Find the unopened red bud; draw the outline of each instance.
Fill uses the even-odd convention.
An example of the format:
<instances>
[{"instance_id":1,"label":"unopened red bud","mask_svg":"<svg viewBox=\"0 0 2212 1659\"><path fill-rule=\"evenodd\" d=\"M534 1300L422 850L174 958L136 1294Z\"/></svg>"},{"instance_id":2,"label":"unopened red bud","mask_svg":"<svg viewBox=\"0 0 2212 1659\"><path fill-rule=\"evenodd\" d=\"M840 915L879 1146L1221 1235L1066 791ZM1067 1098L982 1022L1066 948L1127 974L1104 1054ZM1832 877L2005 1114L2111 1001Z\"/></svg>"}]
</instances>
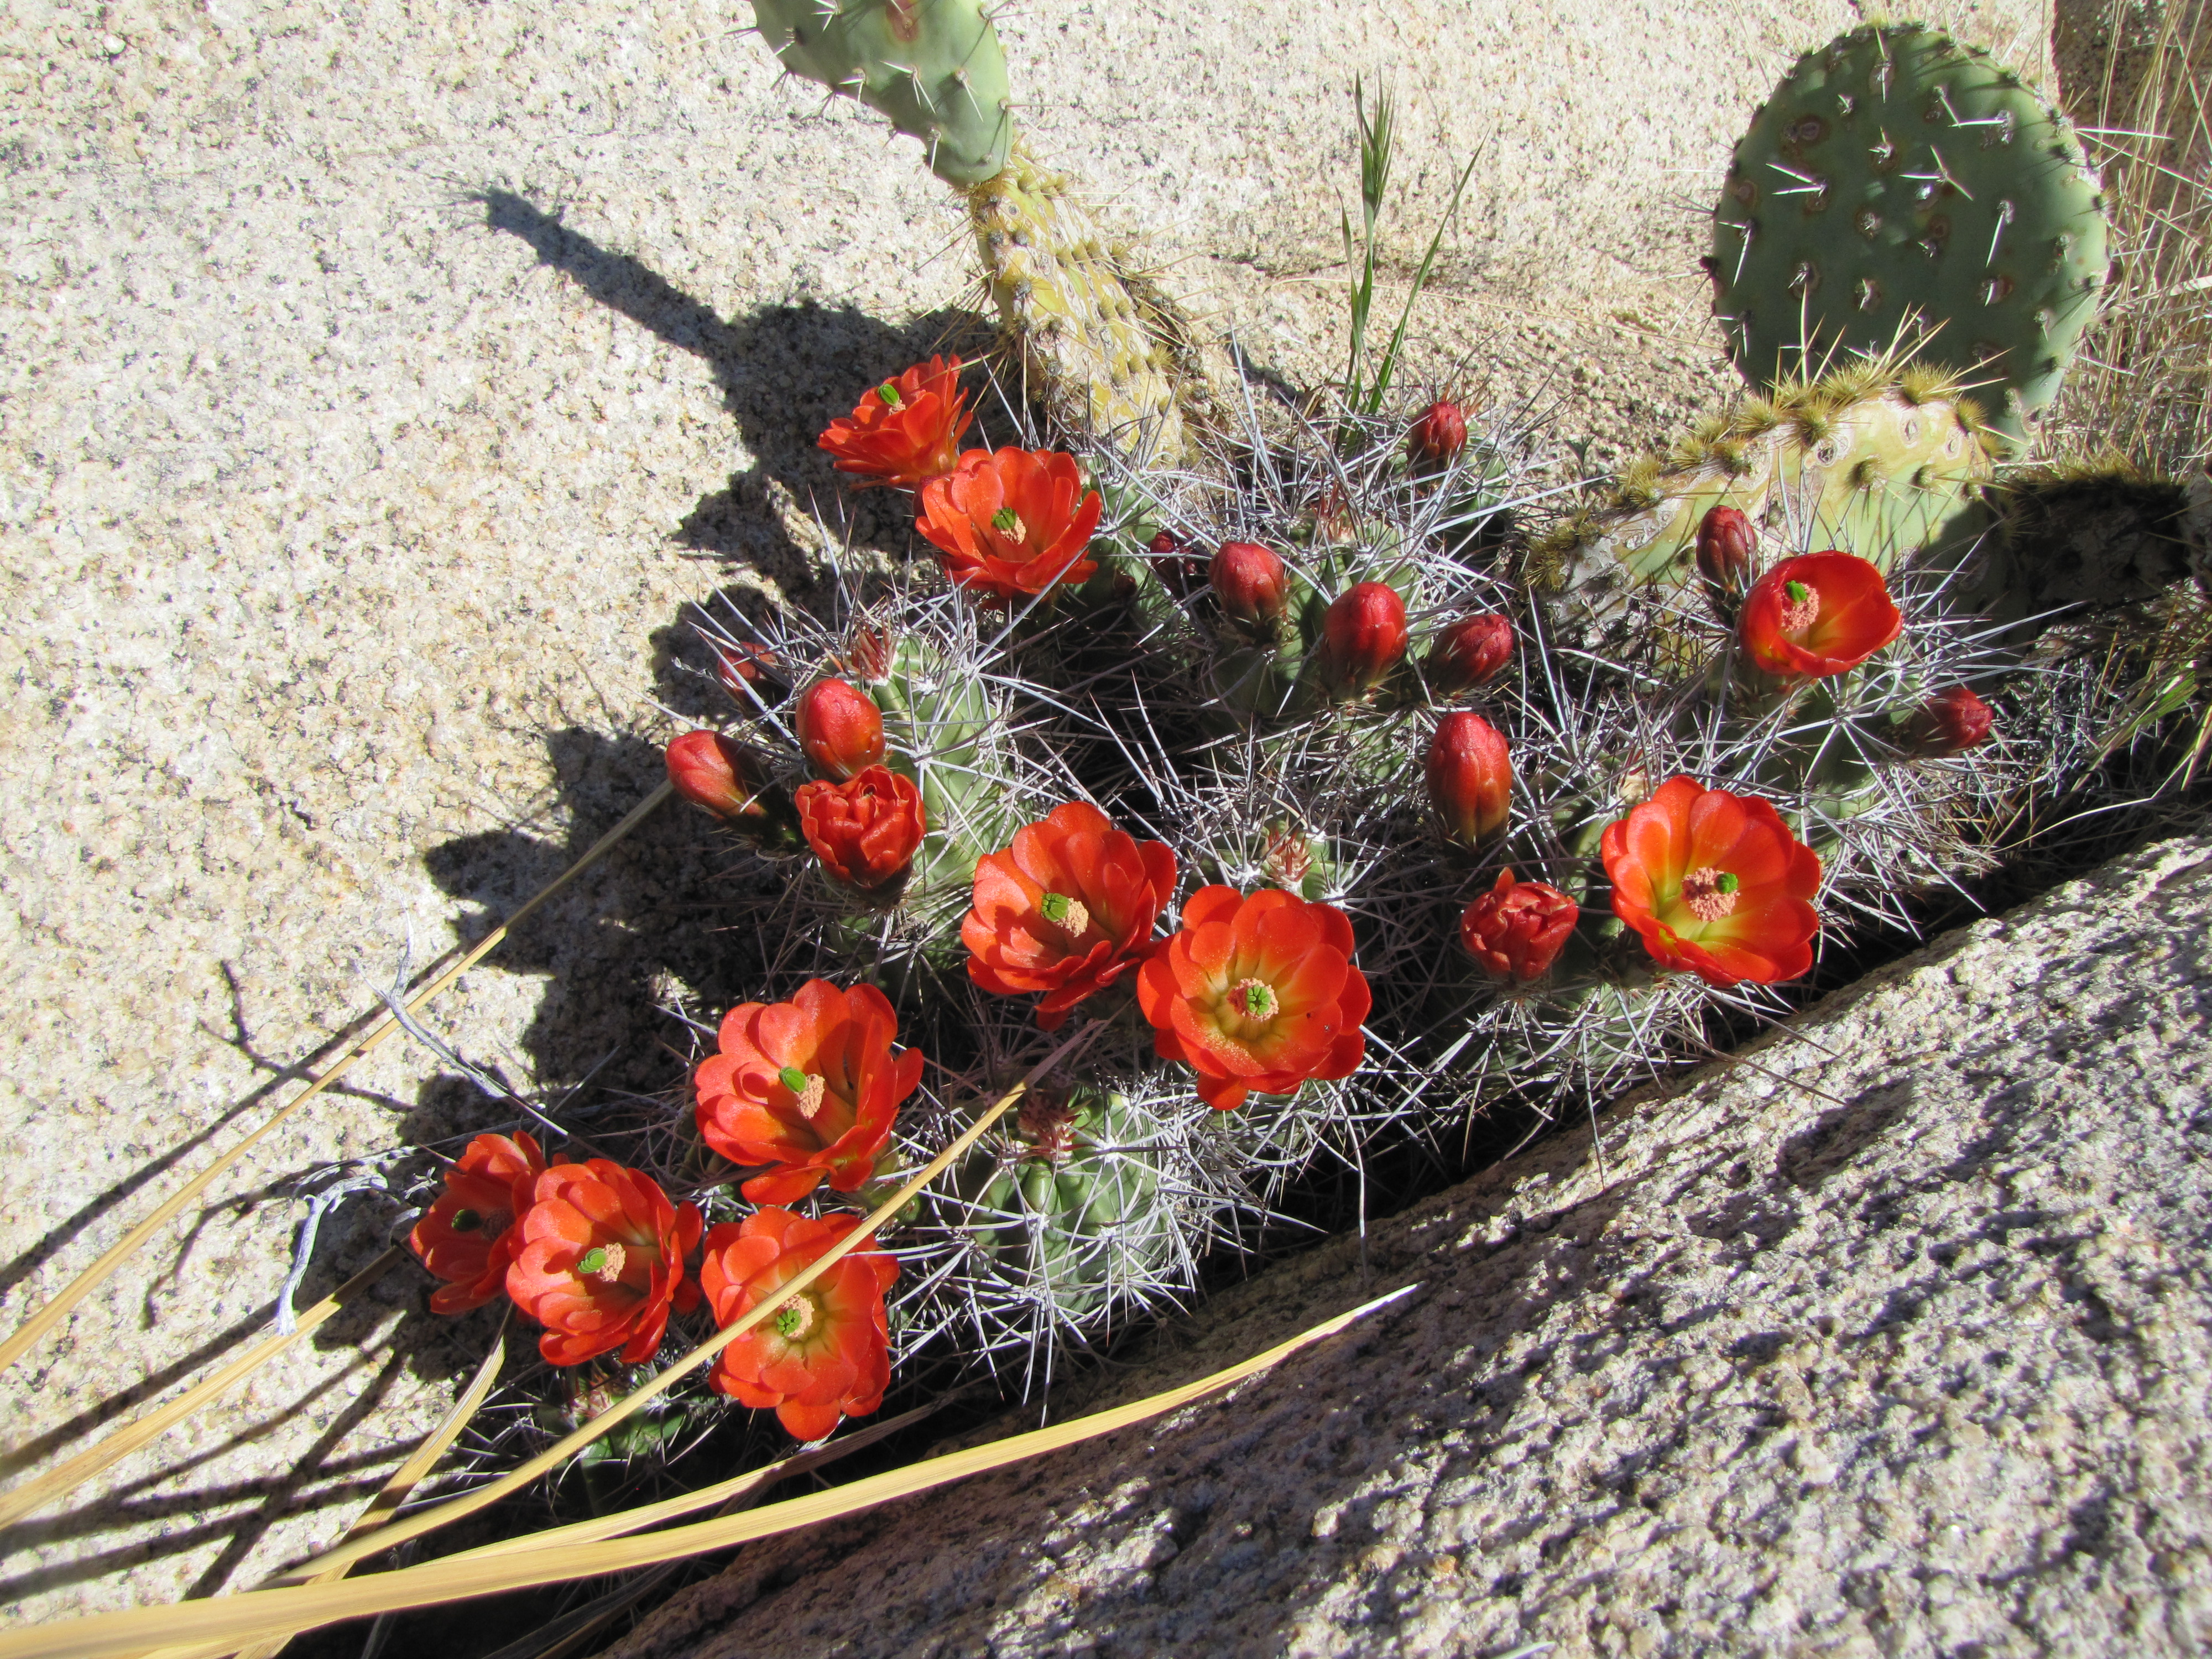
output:
<instances>
[{"instance_id":1,"label":"unopened red bud","mask_svg":"<svg viewBox=\"0 0 2212 1659\"><path fill-rule=\"evenodd\" d=\"M1489 974L1500 980L1527 982L1545 975L1577 926L1580 909L1575 901L1557 889L1543 883L1516 881L1510 868L1502 871L1493 889L1474 899L1463 914L1461 928L1463 945Z\"/></svg>"},{"instance_id":2,"label":"unopened red bud","mask_svg":"<svg viewBox=\"0 0 2212 1659\"><path fill-rule=\"evenodd\" d=\"M1748 589L1756 576L1758 536L1748 517L1740 510L1724 506L1710 508L1700 520L1696 538L1696 565L1710 594L1730 620L1735 605Z\"/></svg>"},{"instance_id":3,"label":"unopened red bud","mask_svg":"<svg viewBox=\"0 0 2212 1659\"><path fill-rule=\"evenodd\" d=\"M769 770L763 757L719 732L702 729L681 735L667 745L666 762L670 782L685 799L734 823L766 819L769 811L762 797L769 787Z\"/></svg>"},{"instance_id":4,"label":"unopened red bud","mask_svg":"<svg viewBox=\"0 0 2212 1659\"><path fill-rule=\"evenodd\" d=\"M779 658L766 647L750 642L709 640L716 657L716 676L720 684L744 709L753 709L762 702L780 696L787 684Z\"/></svg>"},{"instance_id":5,"label":"unopened red bud","mask_svg":"<svg viewBox=\"0 0 2212 1659\"><path fill-rule=\"evenodd\" d=\"M1187 599L1206 582L1208 574L1204 562L1191 554L1184 544L1170 532L1163 530L1152 539L1147 550L1155 572L1169 591L1179 599Z\"/></svg>"},{"instance_id":6,"label":"unopened red bud","mask_svg":"<svg viewBox=\"0 0 2212 1659\"><path fill-rule=\"evenodd\" d=\"M1916 754L1932 757L1954 755L1981 744L1991 734L1995 713L1985 701L1965 686L1958 684L1935 694L1907 723L1904 745Z\"/></svg>"},{"instance_id":7,"label":"unopened red bud","mask_svg":"<svg viewBox=\"0 0 2212 1659\"><path fill-rule=\"evenodd\" d=\"M1503 830L1509 818L1514 774L1509 746L1501 734L1479 714L1462 711L1446 714L1439 722L1425 757L1425 771L1431 799L1453 836L1469 844L1480 844Z\"/></svg>"},{"instance_id":8,"label":"unopened red bud","mask_svg":"<svg viewBox=\"0 0 2212 1659\"><path fill-rule=\"evenodd\" d=\"M875 704L846 681L828 678L811 685L800 699L795 718L800 745L813 769L828 779L842 781L883 761L886 750L882 715Z\"/></svg>"},{"instance_id":9,"label":"unopened red bud","mask_svg":"<svg viewBox=\"0 0 2212 1659\"><path fill-rule=\"evenodd\" d=\"M1404 656L1408 636L1405 604L1395 590L1382 582L1362 582L1347 590L1330 605L1322 623L1323 649L1328 671L1338 685L1364 690L1381 680Z\"/></svg>"},{"instance_id":10,"label":"unopened red bud","mask_svg":"<svg viewBox=\"0 0 2212 1659\"><path fill-rule=\"evenodd\" d=\"M1416 420L1408 434L1407 447L1409 458L1419 469L1441 471L1463 451L1468 436L1463 411L1448 398L1438 398Z\"/></svg>"},{"instance_id":11,"label":"unopened red bud","mask_svg":"<svg viewBox=\"0 0 2212 1659\"><path fill-rule=\"evenodd\" d=\"M1447 697L1489 680L1511 659L1516 637L1510 620L1503 615L1492 613L1464 617L1438 633L1425 659L1426 676L1432 692Z\"/></svg>"},{"instance_id":12,"label":"unopened red bud","mask_svg":"<svg viewBox=\"0 0 2212 1659\"><path fill-rule=\"evenodd\" d=\"M1222 544L1209 567L1209 581L1226 617L1255 629L1269 626L1282 616L1288 600L1288 578L1283 561L1270 550L1252 543L1231 542Z\"/></svg>"},{"instance_id":13,"label":"unopened red bud","mask_svg":"<svg viewBox=\"0 0 2212 1659\"><path fill-rule=\"evenodd\" d=\"M848 638L845 654L848 667L858 678L866 682L880 682L889 678L892 653L890 635L881 627L864 623L855 627Z\"/></svg>"}]
</instances>

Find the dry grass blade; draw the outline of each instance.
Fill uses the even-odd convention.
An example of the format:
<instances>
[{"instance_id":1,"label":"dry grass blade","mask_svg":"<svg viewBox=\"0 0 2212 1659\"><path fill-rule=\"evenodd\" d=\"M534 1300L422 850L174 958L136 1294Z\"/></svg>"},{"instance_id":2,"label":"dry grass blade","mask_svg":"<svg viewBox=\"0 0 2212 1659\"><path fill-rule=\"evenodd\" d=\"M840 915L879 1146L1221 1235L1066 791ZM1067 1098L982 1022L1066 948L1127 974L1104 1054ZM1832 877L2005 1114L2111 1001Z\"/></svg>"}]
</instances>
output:
<instances>
[{"instance_id":1,"label":"dry grass blade","mask_svg":"<svg viewBox=\"0 0 2212 1659\"><path fill-rule=\"evenodd\" d=\"M349 1565L487 1507L567 1461L687 1375L706 1364L738 1336L769 1317L783 1303L762 1303L649 1381L542 1453L498 1480L342 1546L278 1582L297 1585L327 1568ZM1036 1080L1086 1042L1100 1024L1092 1020L1048 1054L954 1141L811 1265L781 1286L787 1298L805 1290L906 1205L1009 1110Z\"/></svg>"},{"instance_id":2,"label":"dry grass blade","mask_svg":"<svg viewBox=\"0 0 2212 1659\"><path fill-rule=\"evenodd\" d=\"M1188 1405L1261 1372L1419 1288L1407 1286L1355 1308L1235 1366L1133 1403L978 1447L956 1451L886 1474L738 1516L646 1535L482 1559L453 1559L345 1583L255 1591L218 1600L91 1616L58 1626L0 1634L0 1659L121 1659L162 1636L234 1643L272 1633L581 1577L595 1577L733 1546L851 1514L963 1479L1067 1448Z\"/></svg>"},{"instance_id":3,"label":"dry grass blade","mask_svg":"<svg viewBox=\"0 0 2212 1659\"><path fill-rule=\"evenodd\" d=\"M66 1462L0 1495L0 1526L9 1525L66 1493L201 1409L321 1324L400 1260L401 1250L392 1246L300 1318L293 1332L270 1337L167 1405L134 1420Z\"/></svg>"},{"instance_id":4,"label":"dry grass blade","mask_svg":"<svg viewBox=\"0 0 2212 1659\"><path fill-rule=\"evenodd\" d=\"M0 1345L0 1370L11 1364L228 1168L400 1029L396 1017L387 1009L301 1092L252 1133L233 1145L28 1318ZM404 1005L410 1013L419 1012L495 947L513 930L625 836L671 796L673 787L665 782L559 876L415 995Z\"/></svg>"}]
</instances>

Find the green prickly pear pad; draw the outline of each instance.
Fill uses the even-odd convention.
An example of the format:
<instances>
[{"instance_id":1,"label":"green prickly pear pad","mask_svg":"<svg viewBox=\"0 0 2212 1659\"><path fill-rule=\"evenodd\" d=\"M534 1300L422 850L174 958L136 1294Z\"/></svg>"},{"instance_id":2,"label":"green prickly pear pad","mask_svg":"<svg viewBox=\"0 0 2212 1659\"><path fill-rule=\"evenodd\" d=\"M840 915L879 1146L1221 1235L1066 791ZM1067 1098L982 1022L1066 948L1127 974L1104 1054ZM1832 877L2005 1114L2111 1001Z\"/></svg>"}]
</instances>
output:
<instances>
[{"instance_id":1,"label":"green prickly pear pad","mask_svg":"<svg viewBox=\"0 0 2212 1659\"><path fill-rule=\"evenodd\" d=\"M963 188L980 184L1004 170L1013 133L1006 63L995 30L977 0L753 0L758 31L787 70L868 104L887 118L897 130L922 141L931 169L947 182Z\"/></svg>"},{"instance_id":2,"label":"green prickly pear pad","mask_svg":"<svg viewBox=\"0 0 2212 1659\"><path fill-rule=\"evenodd\" d=\"M1986 53L1917 25L1868 25L1799 59L1737 145L1715 217L1711 264L1717 302L1739 369L1762 386L1820 372L1832 352L1890 357L1933 332L1917 356L1958 370L2008 436L2024 436L2024 419L2054 397L2107 277L2106 227L2100 183L2068 121Z\"/></svg>"}]
</instances>

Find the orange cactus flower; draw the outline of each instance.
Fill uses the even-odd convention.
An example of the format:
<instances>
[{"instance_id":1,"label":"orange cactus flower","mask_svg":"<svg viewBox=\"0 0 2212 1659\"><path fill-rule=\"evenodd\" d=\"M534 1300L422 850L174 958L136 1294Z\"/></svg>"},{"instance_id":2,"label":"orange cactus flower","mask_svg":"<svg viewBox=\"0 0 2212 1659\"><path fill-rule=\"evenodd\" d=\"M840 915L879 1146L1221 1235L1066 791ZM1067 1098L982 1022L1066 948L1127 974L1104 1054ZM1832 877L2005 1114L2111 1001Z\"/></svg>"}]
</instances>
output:
<instances>
[{"instance_id":1,"label":"orange cactus flower","mask_svg":"<svg viewBox=\"0 0 2212 1659\"><path fill-rule=\"evenodd\" d=\"M1044 992L1036 1013L1043 1030L1058 1030L1073 1006L1123 977L1149 949L1153 926L1176 885L1176 861L1171 848L1159 842L1138 842L1090 803L1058 805L1046 818L1018 830L1009 848L979 859L974 881L974 903L961 928L972 980L1000 996Z\"/></svg>"},{"instance_id":2,"label":"orange cactus flower","mask_svg":"<svg viewBox=\"0 0 2212 1659\"><path fill-rule=\"evenodd\" d=\"M786 1430L802 1441L830 1434L842 1416L866 1416L878 1410L890 1379L887 1317L884 1297L898 1276L897 1263L868 1239L793 1297L779 1297L780 1290L860 1223L860 1216L805 1218L781 1208L769 1206L736 1224L720 1223L707 1237L700 1278L719 1326L726 1327L764 1301L782 1303L768 1319L729 1343L719 1355L709 1379L712 1387L754 1409L775 1408Z\"/></svg>"},{"instance_id":3,"label":"orange cactus flower","mask_svg":"<svg viewBox=\"0 0 2212 1659\"><path fill-rule=\"evenodd\" d=\"M1806 679L1832 677L1856 667L1899 635L1903 619L1877 567L1854 555L1832 550L1781 560L1754 584L1743 601L1738 634L1747 653L1760 668L1782 678Z\"/></svg>"},{"instance_id":4,"label":"orange cactus flower","mask_svg":"<svg viewBox=\"0 0 2212 1659\"><path fill-rule=\"evenodd\" d=\"M896 1018L883 992L864 983L848 992L824 980L811 980L788 1003L746 1003L730 1011L720 1025L718 1053L701 1064L695 1076L696 1122L708 1146L734 1164L776 1167L743 1183L744 1196L756 1204L784 1204L803 1197L826 1178L836 1191L854 1192L872 1176L877 1158L889 1141L897 1109L918 1085L925 1058L917 1048L893 1054Z\"/></svg>"},{"instance_id":5,"label":"orange cactus flower","mask_svg":"<svg viewBox=\"0 0 2212 1659\"><path fill-rule=\"evenodd\" d=\"M1139 969L1136 994L1161 1057L1193 1066L1200 1097L1217 1110L1234 1109L1253 1091L1279 1095L1293 1094L1308 1079L1340 1079L1355 1070L1364 1054L1361 1025L1372 1004L1367 981L1351 960L1354 940L1348 919L1337 908L1270 888L1247 896L1218 884L1200 889L1182 908L1182 927Z\"/></svg>"},{"instance_id":6,"label":"orange cactus flower","mask_svg":"<svg viewBox=\"0 0 2212 1659\"><path fill-rule=\"evenodd\" d=\"M1085 556L1103 507L1097 491L1085 491L1077 462L1066 453L1006 447L993 452L975 449L962 454L953 471L924 486L917 528L940 551L948 577L960 586L1008 602L1042 593L1060 581L1080 582L1096 572L1097 564Z\"/></svg>"},{"instance_id":7,"label":"orange cactus flower","mask_svg":"<svg viewBox=\"0 0 2212 1659\"><path fill-rule=\"evenodd\" d=\"M835 420L817 440L817 447L836 457L836 469L872 483L913 489L953 470L961 438L974 418L957 383L962 360L956 355L949 362L938 356L863 393L849 418Z\"/></svg>"},{"instance_id":8,"label":"orange cactus flower","mask_svg":"<svg viewBox=\"0 0 2212 1659\"><path fill-rule=\"evenodd\" d=\"M1639 934L1652 957L1666 967L1695 973L1723 988L1742 981L1776 984L1808 972L1819 920L1812 902L1821 880L1820 858L1793 836L1768 801L1704 787L1680 775L1662 785L1649 799L1605 830L1600 853L1613 888L1613 909Z\"/></svg>"},{"instance_id":9,"label":"orange cactus flower","mask_svg":"<svg viewBox=\"0 0 2212 1659\"><path fill-rule=\"evenodd\" d=\"M441 1314L459 1314L485 1304L501 1293L519 1238L513 1224L531 1205L535 1182L547 1166L538 1142L526 1132L511 1137L483 1133L474 1138L447 1174L445 1190L410 1232L409 1243L433 1275L447 1282L431 1295L432 1310Z\"/></svg>"},{"instance_id":10,"label":"orange cactus flower","mask_svg":"<svg viewBox=\"0 0 2212 1659\"><path fill-rule=\"evenodd\" d=\"M581 1164L555 1164L538 1176L532 1204L520 1222L521 1241L506 1277L507 1290L519 1309L546 1328L539 1342L542 1356L554 1365L574 1365L618 1347L624 1364L643 1363L658 1349L671 1310L687 1311L698 1302L698 1287L686 1280L684 1257L699 1243L703 1218L693 1204L673 1205L651 1177L601 1158Z\"/></svg>"},{"instance_id":11,"label":"orange cactus flower","mask_svg":"<svg viewBox=\"0 0 2212 1659\"><path fill-rule=\"evenodd\" d=\"M876 764L842 784L816 781L799 787L794 798L805 841L831 875L856 887L872 890L891 884L908 871L926 833L928 815L915 781Z\"/></svg>"}]
</instances>

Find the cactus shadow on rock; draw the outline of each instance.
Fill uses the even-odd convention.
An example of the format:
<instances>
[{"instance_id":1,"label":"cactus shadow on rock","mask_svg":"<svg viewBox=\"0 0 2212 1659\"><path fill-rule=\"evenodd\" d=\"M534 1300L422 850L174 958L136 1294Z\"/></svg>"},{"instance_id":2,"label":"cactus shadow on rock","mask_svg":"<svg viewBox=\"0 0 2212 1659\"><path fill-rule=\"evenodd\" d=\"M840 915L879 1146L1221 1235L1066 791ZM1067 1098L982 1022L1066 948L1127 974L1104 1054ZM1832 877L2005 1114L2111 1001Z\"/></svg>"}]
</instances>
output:
<instances>
[{"instance_id":1,"label":"cactus shadow on rock","mask_svg":"<svg viewBox=\"0 0 2212 1659\"><path fill-rule=\"evenodd\" d=\"M567 274L587 295L708 364L755 465L700 501L674 532L673 541L712 560L757 570L802 598L818 580L815 558L788 534L775 497L783 494L799 507L842 510L854 544L898 556L907 546L906 515L853 494L814 441L833 419L848 414L860 393L883 377L937 352L956 352L972 360L991 349L994 338L988 323L972 312L945 307L899 323L876 318L852 306L770 304L727 319L634 257L606 248L515 191L488 187L475 194L488 228L519 238L543 264ZM1004 412L981 407L970 445L1012 439Z\"/></svg>"}]
</instances>

